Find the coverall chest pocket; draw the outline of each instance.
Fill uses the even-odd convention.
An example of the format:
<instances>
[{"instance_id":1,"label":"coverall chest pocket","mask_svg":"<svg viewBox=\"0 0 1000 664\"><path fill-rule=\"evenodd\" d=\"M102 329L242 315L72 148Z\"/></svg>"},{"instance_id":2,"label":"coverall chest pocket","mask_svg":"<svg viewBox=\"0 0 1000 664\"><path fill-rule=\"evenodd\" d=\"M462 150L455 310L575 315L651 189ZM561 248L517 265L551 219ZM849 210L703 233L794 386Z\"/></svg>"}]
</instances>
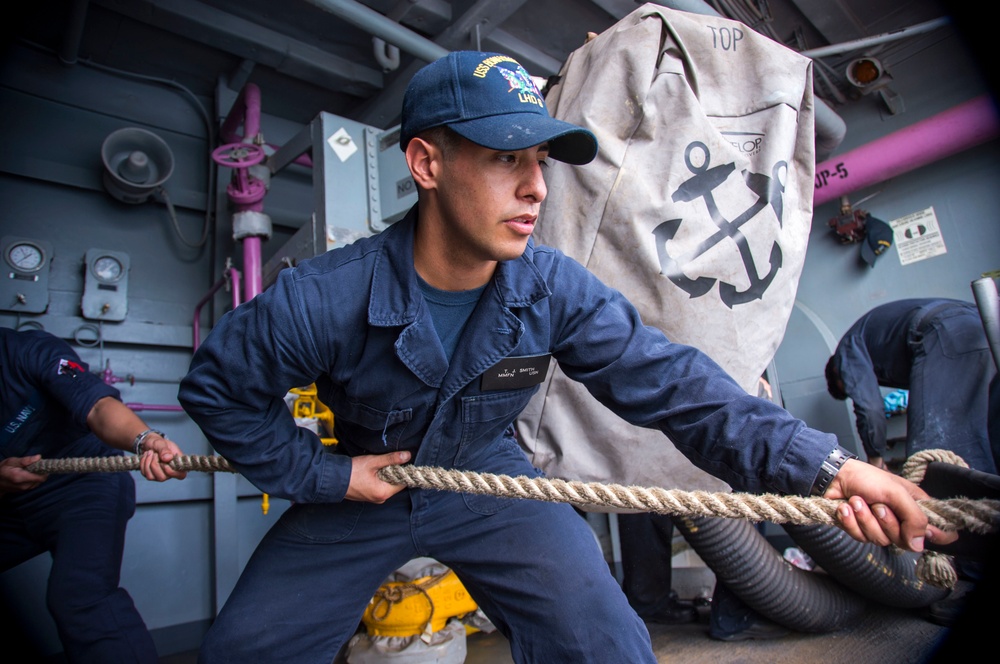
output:
<instances>
[{"instance_id":1,"label":"coverall chest pocket","mask_svg":"<svg viewBox=\"0 0 1000 664\"><path fill-rule=\"evenodd\" d=\"M414 413L411 408L385 411L357 402L347 402L334 407L336 432L338 439L346 445L348 450L355 451L361 450L373 453L383 453L398 449Z\"/></svg>"},{"instance_id":2,"label":"coverall chest pocket","mask_svg":"<svg viewBox=\"0 0 1000 664\"><path fill-rule=\"evenodd\" d=\"M456 466L477 458L489 448L491 443L497 442L504 432L525 407L538 387L533 386L529 388L491 392L462 398L462 434L458 453L455 460Z\"/></svg>"},{"instance_id":3,"label":"coverall chest pocket","mask_svg":"<svg viewBox=\"0 0 1000 664\"><path fill-rule=\"evenodd\" d=\"M537 390L537 385L529 388L492 392L462 398L461 407L462 429L459 447L454 462L457 467L465 466L484 471L499 473L510 472L517 457L526 461L523 454L512 455L500 453L505 432L524 408Z\"/></svg>"}]
</instances>

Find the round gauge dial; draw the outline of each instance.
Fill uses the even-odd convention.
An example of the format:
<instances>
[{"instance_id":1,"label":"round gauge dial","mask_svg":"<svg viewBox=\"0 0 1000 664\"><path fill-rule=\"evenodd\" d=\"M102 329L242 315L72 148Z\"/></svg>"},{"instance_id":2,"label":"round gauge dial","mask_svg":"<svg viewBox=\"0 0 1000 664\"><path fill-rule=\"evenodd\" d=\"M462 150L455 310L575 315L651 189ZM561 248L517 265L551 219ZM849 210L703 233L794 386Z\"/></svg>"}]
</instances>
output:
<instances>
[{"instance_id":1,"label":"round gauge dial","mask_svg":"<svg viewBox=\"0 0 1000 664\"><path fill-rule=\"evenodd\" d=\"M119 280L122 277L123 265L118 259L111 256L101 256L94 261L92 269L96 277L103 281L110 282Z\"/></svg>"},{"instance_id":2,"label":"round gauge dial","mask_svg":"<svg viewBox=\"0 0 1000 664\"><path fill-rule=\"evenodd\" d=\"M31 243L25 242L18 242L10 247L7 253L7 260L15 268L28 272L35 271L41 268L44 262L44 255L41 249L37 246Z\"/></svg>"}]
</instances>

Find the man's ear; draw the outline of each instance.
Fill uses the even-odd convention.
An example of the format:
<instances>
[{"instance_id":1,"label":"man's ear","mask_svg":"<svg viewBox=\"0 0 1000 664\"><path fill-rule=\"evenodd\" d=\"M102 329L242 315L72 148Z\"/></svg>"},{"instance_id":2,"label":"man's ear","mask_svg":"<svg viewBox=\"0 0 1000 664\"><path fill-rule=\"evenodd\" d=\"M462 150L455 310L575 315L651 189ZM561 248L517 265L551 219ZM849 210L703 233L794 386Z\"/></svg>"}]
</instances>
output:
<instances>
[{"instance_id":1,"label":"man's ear","mask_svg":"<svg viewBox=\"0 0 1000 664\"><path fill-rule=\"evenodd\" d=\"M442 157L441 151L432 143L418 137L413 137L408 144L405 153L407 164L415 183L422 189L426 190L436 188L436 180L439 170L438 166Z\"/></svg>"}]
</instances>

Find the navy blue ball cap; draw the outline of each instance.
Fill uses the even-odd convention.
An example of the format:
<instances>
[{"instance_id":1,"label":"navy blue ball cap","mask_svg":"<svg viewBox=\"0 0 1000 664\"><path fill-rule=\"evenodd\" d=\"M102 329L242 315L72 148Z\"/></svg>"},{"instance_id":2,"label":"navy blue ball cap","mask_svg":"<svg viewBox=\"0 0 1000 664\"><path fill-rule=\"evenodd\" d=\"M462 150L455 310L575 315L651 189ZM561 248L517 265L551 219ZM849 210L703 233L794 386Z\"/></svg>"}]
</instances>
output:
<instances>
[{"instance_id":1,"label":"navy blue ball cap","mask_svg":"<svg viewBox=\"0 0 1000 664\"><path fill-rule=\"evenodd\" d=\"M865 235L861 247L861 258L872 268L877 258L892 246L894 234L890 225L878 218L868 216L865 223Z\"/></svg>"},{"instance_id":2,"label":"navy blue ball cap","mask_svg":"<svg viewBox=\"0 0 1000 664\"><path fill-rule=\"evenodd\" d=\"M525 69L512 58L503 54L472 51L456 51L420 69L411 80L404 95L400 142L401 149L405 151L410 140L422 131L444 125L476 144L495 150L521 150L548 142L552 159L578 165L589 163L597 154L597 140L593 133L579 126L550 117L541 94Z\"/></svg>"}]
</instances>

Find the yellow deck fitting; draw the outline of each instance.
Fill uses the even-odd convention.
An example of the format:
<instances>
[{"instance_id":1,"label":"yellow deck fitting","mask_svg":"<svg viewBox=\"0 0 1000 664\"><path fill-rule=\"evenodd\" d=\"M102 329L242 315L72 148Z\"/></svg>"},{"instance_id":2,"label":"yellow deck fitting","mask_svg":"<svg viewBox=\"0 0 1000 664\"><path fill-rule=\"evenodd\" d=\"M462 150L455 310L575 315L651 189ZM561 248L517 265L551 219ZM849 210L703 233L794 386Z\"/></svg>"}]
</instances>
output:
<instances>
[{"instance_id":1,"label":"yellow deck fitting","mask_svg":"<svg viewBox=\"0 0 1000 664\"><path fill-rule=\"evenodd\" d=\"M405 637L422 634L429 629L432 633L443 629L449 620L476 611L478 607L453 571L449 570L443 573L403 582L388 582L382 585L368 605L362 619L369 636Z\"/></svg>"},{"instance_id":2,"label":"yellow deck fitting","mask_svg":"<svg viewBox=\"0 0 1000 664\"><path fill-rule=\"evenodd\" d=\"M337 440L334 436L334 413L318 399L318 392L315 383L307 387L289 389L290 393L297 395L292 408L293 417L300 419L313 419L318 420L327 436L319 435L323 444L328 446L336 444Z\"/></svg>"}]
</instances>

